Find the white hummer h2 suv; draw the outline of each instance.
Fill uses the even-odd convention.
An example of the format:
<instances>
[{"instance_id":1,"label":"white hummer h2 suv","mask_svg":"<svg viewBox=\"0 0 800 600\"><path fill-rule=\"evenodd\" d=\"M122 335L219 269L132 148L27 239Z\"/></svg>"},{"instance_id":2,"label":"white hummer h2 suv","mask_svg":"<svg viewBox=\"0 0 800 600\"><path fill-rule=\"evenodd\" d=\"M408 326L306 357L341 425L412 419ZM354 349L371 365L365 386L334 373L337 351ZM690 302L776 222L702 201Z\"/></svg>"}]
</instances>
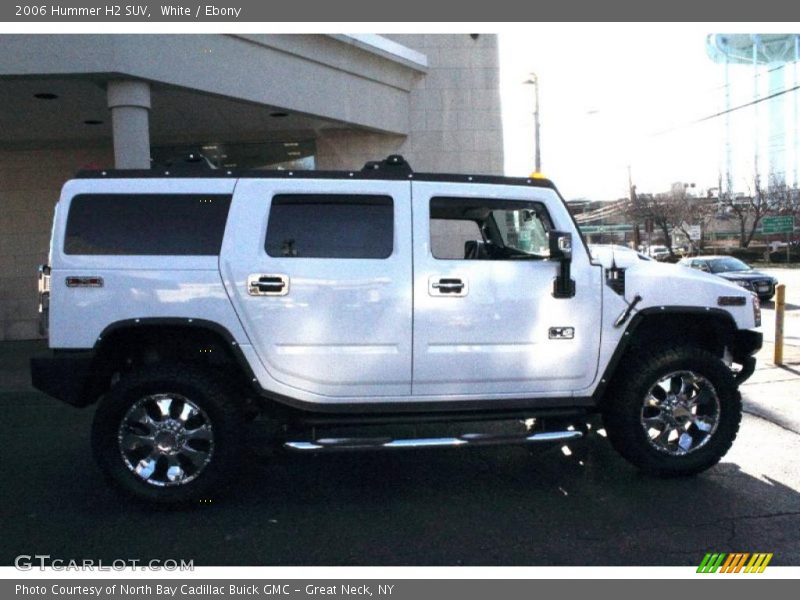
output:
<instances>
[{"instance_id":1,"label":"white hummer h2 suv","mask_svg":"<svg viewBox=\"0 0 800 600\"><path fill-rule=\"evenodd\" d=\"M31 360L33 386L78 408L98 403L92 433L93 451L103 472L120 488L141 499L169 504L191 501L218 493L240 464L245 430L262 422L274 447L299 453L564 441L583 436L585 420L599 412L611 443L630 463L657 475L695 474L717 463L734 441L742 414L738 385L752 373L761 341L758 297L740 287L705 273L647 260L634 252L605 248L592 256L556 188L548 179L416 174L400 156L393 156L354 172L222 171L195 173L140 171L83 172L64 185L55 213L49 264L40 269L41 311L49 332L50 355ZM405 433L412 426L432 431L424 436Z\"/></svg>"}]
</instances>

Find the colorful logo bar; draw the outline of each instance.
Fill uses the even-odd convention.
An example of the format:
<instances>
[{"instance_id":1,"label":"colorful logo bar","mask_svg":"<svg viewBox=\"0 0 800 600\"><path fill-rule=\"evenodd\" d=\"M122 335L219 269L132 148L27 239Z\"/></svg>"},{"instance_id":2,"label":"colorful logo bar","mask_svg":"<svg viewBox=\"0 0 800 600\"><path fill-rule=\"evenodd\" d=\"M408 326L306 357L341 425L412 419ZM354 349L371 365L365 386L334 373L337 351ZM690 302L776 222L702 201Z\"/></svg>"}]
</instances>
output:
<instances>
[{"instance_id":1,"label":"colorful logo bar","mask_svg":"<svg viewBox=\"0 0 800 600\"><path fill-rule=\"evenodd\" d=\"M737 573L741 572L746 573L763 573L773 556L773 553L707 553L704 557L697 569L697 573Z\"/></svg>"}]
</instances>

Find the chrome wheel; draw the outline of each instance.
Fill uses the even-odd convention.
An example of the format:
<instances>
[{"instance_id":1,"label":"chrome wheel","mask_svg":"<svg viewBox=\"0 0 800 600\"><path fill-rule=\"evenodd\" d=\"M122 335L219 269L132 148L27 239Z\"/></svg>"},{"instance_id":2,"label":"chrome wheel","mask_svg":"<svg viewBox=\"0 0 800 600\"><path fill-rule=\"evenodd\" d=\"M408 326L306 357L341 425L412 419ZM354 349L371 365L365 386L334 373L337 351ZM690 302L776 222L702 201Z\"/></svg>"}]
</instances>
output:
<instances>
[{"instance_id":1,"label":"chrome wheel","mask_svg":"<svg viewBox=\"0 0 800 600\"><path fill-rule=\"evenodd\" d=\"M650 445L659 451L674 456L681 456L689 454L704 446L713 436L719 424L720 416L720 401L714 386L704 377L690 371L677 371L664 376L652 386L646 396L641 410L640 421Z\"/></svg>"},{"instance_id":2,"label":"chrome wheel","mask_svg":"<svg viewBox=\"0 0 800 600\"><path fill-rule=\"evenodd\" d=\"M178 394L154 394L142 398L133 404L123 416L118 432L118 446L125 464L135 475L148 484L161 487L187 484L196 478L210 462L214 451L214 438L211 423L206 413L192 401Z\"/></svg>"}]
</instances>

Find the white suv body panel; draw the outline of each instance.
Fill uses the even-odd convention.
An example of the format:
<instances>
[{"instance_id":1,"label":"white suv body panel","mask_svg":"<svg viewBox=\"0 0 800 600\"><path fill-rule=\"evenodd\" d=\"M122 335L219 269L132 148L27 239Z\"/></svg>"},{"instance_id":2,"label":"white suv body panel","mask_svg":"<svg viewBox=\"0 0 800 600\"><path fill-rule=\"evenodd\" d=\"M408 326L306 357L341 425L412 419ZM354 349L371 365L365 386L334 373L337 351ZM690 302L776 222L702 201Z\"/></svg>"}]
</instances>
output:
<instances>
[{"instance_id":1,"label":"white suv body panel","mask_svg":"<svg viewBox=\"0 0 800 600\"><path fill-rule=\"evenodd\" d=\"M614 265L625 270L625 301L630 302L638 293L643 299L637 306L635 313L647 308L670 308L681 307L702 310L720 310L719 300L720 296L744 296L747 300L746 304L741 306L726 306L722 309L730 315L738 329L752 329L756 327L753 308L752 295L741 287L711 274L682 267L676 264L663 263L652 260L642 260L636 252L609 247L603 248L594 247L595 262L607 269Z\"/></svg>"},{"instance_id":2,"label":"white suv body panel","mask_svg":"<svg viewBox=\"0 0 800 600\"><path fill-rule=\"evenodd\" d=\"M718 297L743 295L741 288L711 275L641 259L631 252L612 253L591 262L565 206L554 190L541 187L423 181L365 179L219 178L147 178L76 179L65 184L56 212L51 249L50 348L92 349L108 326L127 320L162 318L211 321L229 332L263 391L312 405L360 404L545 398L588 401L620 344L627 325L617 328L612 324L638 293L643 298L630 317L642 310L681 307L697 310L719 310ZM67 255L62 250L71 198L80 193L138 193L233 193L220 256L117 256ZM539 201L546 207L555 229L573 232L572 277L576 283L576 296L564 300L551 297L557 261L452 261L433 259L429 245L429 200L438 195ZM267 256L264 246L271 197L279 193L359 193L391 195L394 203L394 250L388 259L304 259ZM275 298L247 294L247 277L258 272L288 276L290 293ZM463 275L471 285L466 297L434 298L428 294L429 278ZM741 330L755 328L752 299L744 306L724 307ZM627 269L624 299L604 283L604 270L614 265ZM98 276L104 279L103 288L66 288L67 276ZM574 339L548 339L550 327L575 327Z\"/></svg>"},{"instance_id":3,"label":"white suv body panel","mask_svg":"<svg viewBox=\"0 0 800 600\"><path fill-rule=\"evenodd\" d=\"M636 252L611 248L595 248L596 263L608 269L614 266L625 269L625 297L616 294L607 289L605 293L603 338L600 351L601 374L610 362L621 343L628 324L635 315L644 310L664 312L680 309L699 312L724 311L732 318L738 329L753 329L757 327L753 307L754 297L748 297L745 306L719 306L719 296L749 296L740 287L704 273L653 260L642 260ZM623 327L614 327L613 324L638 294L642 298Z\"/></svg>"},{"instance_id":4,"label":"white suv body panel","mask_svg":"<svg viewBox=\"0 0 800 600\"><path fill-rule=\"evenodd\" d=\"M51 289L49 346L53 348L92 348L109 325L122 321L150 318L201 319L217 323L242 343L247 343L247 337L229 301L220 276L217 256L121 256L65 254L64 250L66 223L72 198L83 193L184 193L231 194L237 181L223 178L193 179L132 178L101 180L81 179L69 181L64 187L57 207L51 250ZM66 287L66 278L72 276L95 276L104 278L104 286L97 288Z\"/></svg>"},{"instance_id":5,"label":"white suv body panel","mask_svg":"<svg viewBox=\"0 0 800 600\"><path fill-rule=\"evenodd\" d=\"M412 282L410 184L406 181L380 181L249 179L238 184L230 214L220 257L222 275L232 303L249 334L261 367L262 386L305 401L324 402L342 398L349 402L360 398L405 397L411 396L411 358ZM266 254L265 243L270 204L275 194L387 194L393 198L394 223L393 254L385 259L274 257ZM255 296L248 293L247 279L254 274L274 274L286 277L288 293L274 296Z\"/></svg>"},{"instance_id":6,"label":"white suv body panel","mask_svg":"<svg viewBox=\"0 0 800 600\"><path fill-rule=\"evenodd\" d=\"M516 394L530 397L578 394L590 388L596 377L602 318L602 268L591 265L583 248L578 245L572 263L572 277L576 283L576 295L571 298L555 298L551 295L559 263L548 260L451 260L434 258L431 250L430 204L431 198L474 198L484 200L536 201L545 205L555 230L571 230L570 216L552 189L529 187L416 181L412 184L414 212L414 395L436 396ZM431 279L462 279L470 288L465 296L435 296L428 292ZM573 327L573 339L550 339L550 328Z\"/></svg>"}]
</instances>

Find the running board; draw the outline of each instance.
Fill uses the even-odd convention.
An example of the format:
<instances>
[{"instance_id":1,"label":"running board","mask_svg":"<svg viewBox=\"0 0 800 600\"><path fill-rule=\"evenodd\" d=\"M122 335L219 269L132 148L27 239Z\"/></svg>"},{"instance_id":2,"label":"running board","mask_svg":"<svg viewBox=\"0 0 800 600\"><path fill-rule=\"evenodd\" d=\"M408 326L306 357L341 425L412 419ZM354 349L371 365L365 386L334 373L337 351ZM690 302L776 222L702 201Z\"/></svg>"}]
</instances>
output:
<instances>
[{"instance_id":1,"label":"running board","mask_svg":"<svg viewBox=\"0 0 800 600\"><path fill-rule=\"evenodd\" d=\"M583 432L574 430L544 432L522 435L467 434L457 437L435 438L413 438L403 439L381 438L323 438L311 442L303 441L292 441L284 443L284 447L290 450L303 452L314 452L373 449L401 449L497 445L568 441L583 437Z\"/></svg>"}]
</instances>

